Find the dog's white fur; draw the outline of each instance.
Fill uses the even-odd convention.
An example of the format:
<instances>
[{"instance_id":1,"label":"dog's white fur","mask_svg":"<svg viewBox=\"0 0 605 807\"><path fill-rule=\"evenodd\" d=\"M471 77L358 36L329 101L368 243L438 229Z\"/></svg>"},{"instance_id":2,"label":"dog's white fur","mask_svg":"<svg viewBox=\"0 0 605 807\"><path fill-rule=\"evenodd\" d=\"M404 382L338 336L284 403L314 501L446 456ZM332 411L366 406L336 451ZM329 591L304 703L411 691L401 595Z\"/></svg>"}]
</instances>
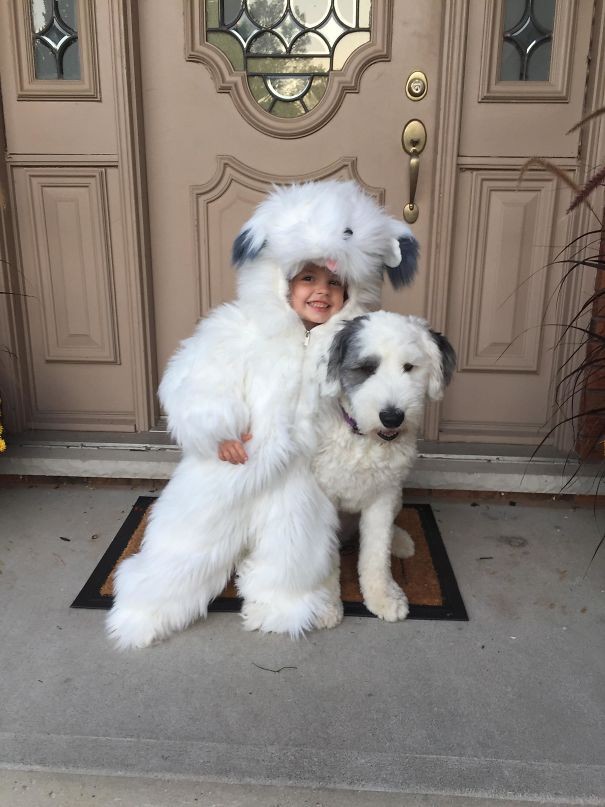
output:
<instances>
[{"instance_id":1,"label":"dog's white fur","mask_svg":"<svg viewBox=\"0 0 605 807\"><path fill-rule=\"evenodd\" d=\"M415 269L417 245L408 227L388 215L354 183L330 181L276 189L259 207L234 243L234 262L238 269L237 301L220 307L201 322L193 336L184 342L167 367L159 392L172 434L183 448L183 459L153 508L140 552L121 563L115 576L114 604L108 616L107 629L119 647L145 646L183 628L207 612L208 603L221 591L236 566L238 571L238 588L244 600L242 612L245 628L298 634L307 628L334 626L341 617L340 603L334 603L328 582L336 549L336 512L311 472L311 460L316 450L320 379L332 338L341 322L378 305L384 270L395 286L409 282ZM348 299L342 311L309 335L288 302L289 282L308 260L323 265L329 261L346 284ZM254 436L245 446L250 459L243 465L232 465L217 459L219 442L238 438L248 431Z\"/></svg>"},{"instance_id":2,"label":"dog's white fur","mask_svg":"<svg viewBox=\"0 0 605 807\"><path fill-rule=\"evenodd\" d=\"M379 311L348 323L336 338L330 360L329 373L339 385L341 407L357 425L355 432L341 410L331 407L323 421L319 450L314 459L313 465L317 480L339 510L345 513L360 513L359 531L360 535L359 573L361 591L367 608L376 615L388 621L404 620L408 613L408 603L405 595L391 576L391 551L401 558L413 555L414 547L410 536L393 523L402 503L402 485L416 459L418 435L426 399L439 400L453 369L455 354L446 338L431 331L427 323L420 318ZM386 428L379 414L397 419L396 410L404 416L399 428ZM334 602L340 596L336 587L332 587ZM380 433L394 439L381 439ZM331 580L338 580L336 570Z\"/></svg>"}]
</instances>

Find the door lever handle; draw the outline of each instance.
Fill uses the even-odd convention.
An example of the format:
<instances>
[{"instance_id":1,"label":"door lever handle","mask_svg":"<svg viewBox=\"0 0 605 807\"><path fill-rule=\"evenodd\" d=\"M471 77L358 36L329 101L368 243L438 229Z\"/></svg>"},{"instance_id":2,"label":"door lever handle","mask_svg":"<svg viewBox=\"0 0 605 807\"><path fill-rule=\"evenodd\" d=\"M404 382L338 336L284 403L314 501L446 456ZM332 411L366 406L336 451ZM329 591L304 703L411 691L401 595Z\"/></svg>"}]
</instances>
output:
<instances>
[{"instance_id":1,"label":"door lever handle","mask_svg":"<svg viewBox=\"0 0 605 807\"><path fill-rule=\"evenodd\" d=\"M419 209L415 200L418 182L420 163L420 156L426 145L426 129L420 120L411 120L405 125L402 135L402 145L406 153L410 155L409 172L410 187L409 198L410 201L405 205L403 212L403 216L406 222L413 223L417 220L419 213Z\"/></svg>"}]
</instances>

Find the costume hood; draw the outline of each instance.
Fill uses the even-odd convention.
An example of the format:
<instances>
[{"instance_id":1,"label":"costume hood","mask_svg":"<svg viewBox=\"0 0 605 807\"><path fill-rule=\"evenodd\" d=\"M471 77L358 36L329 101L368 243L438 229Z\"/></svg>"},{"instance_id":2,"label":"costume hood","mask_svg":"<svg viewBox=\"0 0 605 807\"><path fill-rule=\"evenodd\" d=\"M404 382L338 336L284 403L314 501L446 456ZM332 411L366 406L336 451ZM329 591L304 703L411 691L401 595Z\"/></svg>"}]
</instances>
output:
<instances>
[{"instance_id":1,"label":"costume hood","mask_svg":"<svg viewBox=\"0 0 605 807\"><path fill-rule=\"evenodd\" d=\"M417 266L418 244L407 225L391 217L355 182L330 180L276 188L259 206L236 238L233 247L233 262L238 270L238 299L241 304L270 306L287 301L290 281L308 261L328 267L346 284L347 309L371 310L379 307L383 276L386 271L394 288L405 286L413 280Z\"/></svg>"}]
</instances>

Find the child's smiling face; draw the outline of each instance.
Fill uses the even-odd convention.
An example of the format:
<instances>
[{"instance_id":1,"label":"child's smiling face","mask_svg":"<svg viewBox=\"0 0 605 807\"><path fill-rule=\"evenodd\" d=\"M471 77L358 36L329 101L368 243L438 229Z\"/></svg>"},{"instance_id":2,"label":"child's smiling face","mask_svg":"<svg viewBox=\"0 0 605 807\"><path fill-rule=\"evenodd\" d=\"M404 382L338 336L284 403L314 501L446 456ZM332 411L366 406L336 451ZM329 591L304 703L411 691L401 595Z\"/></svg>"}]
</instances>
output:
<instances>
[{"instance_id":1,"label":"child's smiling face","mask_svg":"<svg viewBox=\"0 0 605 807\"><path fill-rule=\"evenodd\" d=\"M290 282L290 304L308 329L328 321L332 315L342 309L344 302L344 285L337 275L325 268L309 262Z\"/></svg>"}]
</instances>

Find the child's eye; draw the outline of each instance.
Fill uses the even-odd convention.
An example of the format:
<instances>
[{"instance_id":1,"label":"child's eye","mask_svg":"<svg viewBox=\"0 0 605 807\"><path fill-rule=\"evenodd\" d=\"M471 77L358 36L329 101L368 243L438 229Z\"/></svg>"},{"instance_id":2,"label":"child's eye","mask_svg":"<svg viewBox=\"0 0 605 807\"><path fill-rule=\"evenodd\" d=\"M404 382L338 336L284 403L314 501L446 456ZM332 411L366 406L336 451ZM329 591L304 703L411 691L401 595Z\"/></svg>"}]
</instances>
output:
<instances>
[{"instance_id":1,"label":"child's eye","mask_svg":"<svg viewBox=\"0 0 605 807\"><path fill-rule=\"evenodd\" d=\"M300 279L307 282L314 280L314 276L312 275L304 275L306 276L302 276Z\"/></svg>"},{"instance_id":2,"label":"child's eye","mask_svg":"<svg viewBox=\"0 0 605 807\"><path fill-rule=\"evenodd\" d=\"M330 280L330 284L334 286L341 287L342 285L342 284L339 280L335 279L331 279L333 280Z\"/></svg>"},{"instance_id":3,"label":"child's eye","mask_svg":"<svg viewBox=\"0 0 605 807\"><path fill-rule=\"evenodd\" d=\"M414 365L409 363L405 363L403 367L404 372L408 373L409 372L414 369Z\"/></svg>"}]
</instances>

